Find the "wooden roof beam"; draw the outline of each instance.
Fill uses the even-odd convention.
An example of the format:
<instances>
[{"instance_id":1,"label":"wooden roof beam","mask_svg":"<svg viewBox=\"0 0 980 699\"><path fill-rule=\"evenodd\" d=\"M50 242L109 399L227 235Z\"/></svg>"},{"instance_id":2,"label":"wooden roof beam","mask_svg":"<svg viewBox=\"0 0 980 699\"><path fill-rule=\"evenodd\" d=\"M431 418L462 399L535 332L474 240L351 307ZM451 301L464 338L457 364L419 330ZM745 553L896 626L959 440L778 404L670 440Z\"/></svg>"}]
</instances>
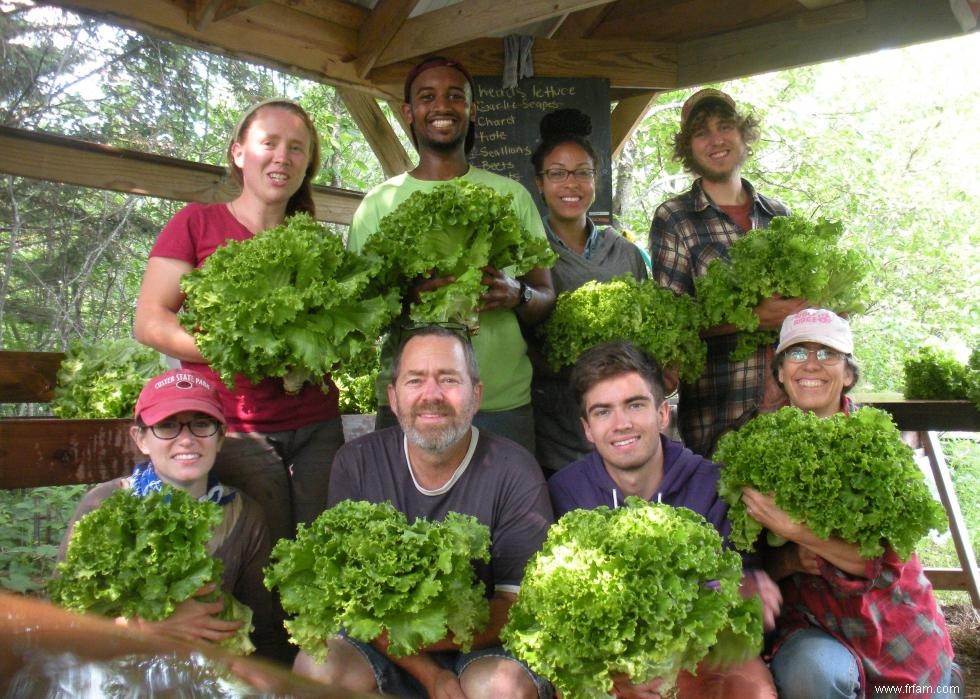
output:
<instances>
[{"instance_id":1,"label":"wooden roof beam","mask_svg":"<svg viewBox=\"0 0 980 699\"><path fill-rule=\"evenodd\" d=\"M610 77L611 88L632 88L642 90L661 90L677 86L677 48L675 44L663 42L615 41L615 51L610 51L610 42L605 40L563 40L536 38L532 49L536 74L552 77ZM504 55L503 42L499 39L481 39L446 48L444 52L468 66L480 66L480 75L498 75L502 74ZM377 84L387 86L389 92L400 85L413 65L409 61L374 68L369 78Z\"/></svg>"},{"instance_id":2,"label":"wooden roof beam","mask_svg":"<svg viewBox=\"0 0 980 699\"><path fill-rule=\"evenodd\" d=\"M347 107L348 111L378 159L386 177L391 177L405 172L413 168L414 164L406 152L383 112L373 97L361 91L337 87L337 92Z\"/></svg>"},{"instance_id":3,"label":"wooden roof beam","mask_svg":"<svg viewBox=\"0 0 980 699\"><path fill-rule=\"evenodd\" d=\"M378 58L387 47L421 0L378 0L373 10L361 26L358 34L356 68L359 76L364 79L374 66Z\"/></svg>"},{"instance_id":4,"label":"wooden roof beam","mask_svg":"<svg viewBox=\"0 0 980 699\"><path fill-rule=\"evenodd\" d=\"M150 154L48 134L0 126L0 172L25 177L180 201L216 202L229 201L238 194L238 186L228 179L226 168ZM349 225L363 194L354 191L316 185L313 193L318 220Z\"/></svg>"},{"instance_id":5,"label":"wooden roof beam","mask_svg":"<svg viewBox=\"0 0 980 699\"><path fill-rule=\"evenodd\" d=\"M211 22L222 20L266 2L266 0L193 0L189 12L190 22L198 32L203 32Z\"/></svg>"},{"instance_id":6,"label":"wooden roof beam","mask_svg":"<svg viewBox=\"0 0 980 699\"><path fill-rule=\"evenodd\" d=\"M834 5L841 4L849 0L796 0L803 6L810 10L820 9Z\"/></svg>"},{"instance_id":7,"label":"wooden roof beam","mask_svg":"<svg viewBox=\"0 0 980 699\"><path fill-rule=\"evenodd\" d=\"M44 0L51 4L94 17L102 21L197 47L208 51L224 53L239 59L258 63L324 83L356 87L382 97L389 96L356 74L354 59L357 48L358 28L368 16L369 11L358 6L333 0L317 0L318 5L308 8L301 2L295 7L274 2L264 2L207 26L204 33L190 24L186 7L171 2L119 0ZM344 22L335 22L330 19L336 13Z\"/></svg>"},{"instance_id":8,"label":"wooden roof beam","mask_svg":"<svg viewBox=\"0 0 980 699\"><path fill-rule=\"evenodd\" d=\"M399 61L445 49L449 45L446 38L451 36L454 43L461 43L495 34L505 34L523 26L598 5L607 4L613 0L465 0L460 3L451 5L410 18L403 25L377 60L376 65L384 66Z\"/></svg>"},{"instance_id":9,"label":"wooden roof beam","mask_svg":"<svg viewBox=\"0 0 980 699\"><path fill-rule=\"evenodd\" d=\"M611 115L611 140L612 160L616 160L625 144L642 121L648 109L659 93L655 92L637 95L619 100Z\"/></svg>"},{"instance_id":10,"label":"wooden roof beam","mask_svg":"<svg viewBox=\"0 0 980 699\"><path fill-rule=\"evenodd\" d=\"M959 35L961 30L947 2L923 2L919 0L853 0L819 10L804 13L796 18L683 43L678 48L678 87L688 87L854 56L888 48L892 48Z\"/></svg>"}]
</instances>

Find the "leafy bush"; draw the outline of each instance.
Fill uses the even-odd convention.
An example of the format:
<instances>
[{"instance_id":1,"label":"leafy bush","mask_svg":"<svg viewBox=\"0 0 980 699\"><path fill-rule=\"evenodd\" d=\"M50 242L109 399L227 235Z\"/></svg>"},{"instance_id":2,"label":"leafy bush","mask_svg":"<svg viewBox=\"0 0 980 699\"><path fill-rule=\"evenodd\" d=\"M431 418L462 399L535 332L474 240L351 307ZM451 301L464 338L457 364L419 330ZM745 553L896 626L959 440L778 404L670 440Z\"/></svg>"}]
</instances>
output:
<instances>
[{"instance_id":1,"label":"leafy bush","mask_svg":"<svg viewBox=\"0 0 980 699\"><path fill-rule=\"evenodd\" d=\"M692 671L713 648L711 660L721 663L741 662L759 653L762 642L761 612L757 599L746 601L740 597L741 559L735 552L723 550L721 536L704 518L690 510L655 504L630 496L623 507L570 511L551 527L543 547L529 562L518 598L501 635L506 647L535 671L553 682L564 697L607 697L612 687L611 673L623 673L637 683L660 677L666 690L682 667Z\"/></svg>"},{"instance_id":2,"label":"leafy bush","mask_svg":"<svg viewBox=\"0 0 980 699\"><path fill-rule=\"evenodd\" d=\"M449 632L464 648L487 623L490 611L481 581L476 580L471 560L489 560L490 531L471 516L450 512L441 523L420 519L409 525L404 515L387 502L378 504L346 500L325 511L309 526L300 524L295 540L281 539L274 548L265 575L265 585L271 590L278 588L284 610L293 617L285 622L291 641L320 662L326 657L326 640L343 628L352 637L368 643L387 631L390 653L396 657L414 653L421 647L445 638Z\"/></svg>"},{"instance_id":3,"label":"leafy bush","mask_svg":"<svg viewBox=\"0 0 980 699\"><path fill-rule=\"evenodd\" d=\"M87 485L42 487L30 489L0 490L0 586L13 592L35 594L43 592L54 570L57 551L63 534Z\"/></svg>"},{"instance_id":4,"label":"leafy bush","mask_svg":"<svg viewBox=\"0 0 980 699\"><path fill-rule=\"evenodd\" d=\"M683 379L693 381L703 373L707 345L700 339L701 315L697 303L688 296L675 294L652 280L638 281L627 274L607 282L589 282L575 290L560 294L552 313L539 330L544 339L544 352L554 371L574 363L583 351L604 341L627 340L651 355L663 366L677 366Z\"/></svg>"},{"instance_id":5,"label":"leafy bush","mask_svg":"<svg viewBox=\"0 0 980 699\"><path fill-rule=\"evenodd\" d=\"M980 385L980 350L976 350L972 353L969 365L964 365L949 351L927 345L920 347L916 355L905 359L903 367L905 382L905 397L911 399L942 400L972 400L980 406L979 398L976 394Z\"/></svg>"},{"instance_id":6,"label":"leafy bush","mask_svg":"<svg viewBox=\"0 0 980 699\"><path fill-rule=\"evenodd\" d=\"M167 369L166 365L160 353L129 338L99 342L87 342L79 340L72 343L58 370L55 397L51 404L52 413L61 418L121 418L132 417L138 396L147 380Z\"/></svg>"},{"instance_id":7,"label":"leafy bush","mask_svg":"<svg viewBox=\"0 0 980 699\"><path fill-rule=\"evenodd\" d=\"M729 515L732 526L729 541L739 549L750 551L763 527L748 515L740 494L743 486L774 493L776 504L796 520L803 522L820 538L836 537L859 545L862 557L881 556L885 540L903 560L908 558L918 541L931 529L945 528L946 518L942 507L933 500L908 446L902 442L899 432L886 412L868 407L851 415L837 414L825 419L789 406L776 412L758 416L738 430L722 436L713 457L723 465L718 491L730 506Z\"/></svg>"}]
</instances>

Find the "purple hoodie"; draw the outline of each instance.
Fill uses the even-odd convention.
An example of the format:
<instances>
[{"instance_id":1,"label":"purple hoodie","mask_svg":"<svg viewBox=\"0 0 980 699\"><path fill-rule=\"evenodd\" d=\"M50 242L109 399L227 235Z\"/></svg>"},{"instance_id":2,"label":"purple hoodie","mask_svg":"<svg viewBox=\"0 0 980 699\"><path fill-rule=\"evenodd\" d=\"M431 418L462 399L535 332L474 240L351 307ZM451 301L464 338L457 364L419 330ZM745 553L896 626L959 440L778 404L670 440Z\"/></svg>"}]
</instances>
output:
<instances>
[{"instance_id":1,"label":"purple hoodie","mask_svg":"<svg viewBox=\"0 0 980 699\"><path fill-rule=\"evenodd\" d=\"M726 541L731 527L727 517L728 506L717 492L720 466L694 453L678 442L660 435L664 458L663 475L659 491L650 500L677 507L686 507L703 516L712 523ZM620 507L625 497L608 473L597 451L593 450L590 454L560 470L547 481L556 518L573 509L590 509L603 505L610 507Z\"/></svg>"}]
</instances>

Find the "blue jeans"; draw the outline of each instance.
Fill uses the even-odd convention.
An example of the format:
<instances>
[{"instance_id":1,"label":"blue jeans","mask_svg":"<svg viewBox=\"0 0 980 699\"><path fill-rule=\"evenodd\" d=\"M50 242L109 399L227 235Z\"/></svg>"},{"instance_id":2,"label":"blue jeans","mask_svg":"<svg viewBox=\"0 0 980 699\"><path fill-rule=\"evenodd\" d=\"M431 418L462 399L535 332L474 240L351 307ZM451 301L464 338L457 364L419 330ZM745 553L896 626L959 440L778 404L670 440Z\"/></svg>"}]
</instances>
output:
<instances>
[{"instance_id":1,"label":"blue jeans","mask_svg":"<svg viewBox=\"0 0 980 699\"><path fill-rule=\"evenodd\" d=\"M412 676L371 645L351 638L341 631L340 636L362 654L372 668L379 692L386 695L411 699L426 699L428 695L420 683ZM465 653L448 651L428 653L439 665L446 669L451 670L459 677L470 663L484 657L501 657L509 659L523 667L537 689L539 699L553 699L553 689L550 683L530 670L527 665L519 661L498 645L480 649Z\"/></svg>"},{"instance_id":2,"label":"blue jeans","mask_svg":"<svg viewBox=\"0 0 980 699\"><path fill-rule=\"evenodd\" d=\"M770 663L770 667L780 699L853 699L861 691L859 668L849 649L824 631L814 628L806 628L792 633L782 644ZM938 687L950 687L950 670L947 669ZM865 687L868 698L877 696L874 687Z\"/></svg>"}]
</instances>

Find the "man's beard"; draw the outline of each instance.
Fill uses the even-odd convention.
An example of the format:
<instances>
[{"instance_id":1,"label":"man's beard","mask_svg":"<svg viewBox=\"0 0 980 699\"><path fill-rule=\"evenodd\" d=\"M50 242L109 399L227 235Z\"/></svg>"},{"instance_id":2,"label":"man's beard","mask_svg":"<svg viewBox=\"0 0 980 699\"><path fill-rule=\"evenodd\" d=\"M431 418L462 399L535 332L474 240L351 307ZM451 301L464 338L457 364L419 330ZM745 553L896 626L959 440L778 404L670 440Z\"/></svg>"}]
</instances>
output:
<instances>
[{"instance_id":1,"label":"man's beard","mask_svg":"<svg viewBox=\"0 0 980 699\"><path fill-rule=\"evenodd\" d=\"M445 402L434 402L422 403L414 407L407 415L399 414L398 419L400 425L407 438L416 446L426 451L434 453L442 453L454 446L469 433L475 411L475 399L464 410L465 414L458 414ZM414 425L415 419L420 412L437 412L450 418L449 423L442 427L431 427L424 431L417 429Z\"/></svg>"},{"instance_id":2,"label":"man's beard","mask_svg":"<svg viewBox=\"0 0 980 699\"><path fill-rule=\"evenodd\" d=\"M459 136L447 141L436 141L419 134L416 130L415 135L417 148L420 153L423 149L440 153L451 153L464 147L467 132L465 129Z\"/></svg>"},{"instance_id":3,"label":"man's beard","mask_svg":"<svg viewBox=\"0 0 980 699\"><path fill-rule=\"evenodd\" d=\"M693 158L693 165L691 169L695 174L711 182L721 183L729 180L734 173L741 170L748 158L748 148L743 146L740 154L735 164L731 169L721 172L704 167L697 158Z\"/></svg>"}]
</instances>

